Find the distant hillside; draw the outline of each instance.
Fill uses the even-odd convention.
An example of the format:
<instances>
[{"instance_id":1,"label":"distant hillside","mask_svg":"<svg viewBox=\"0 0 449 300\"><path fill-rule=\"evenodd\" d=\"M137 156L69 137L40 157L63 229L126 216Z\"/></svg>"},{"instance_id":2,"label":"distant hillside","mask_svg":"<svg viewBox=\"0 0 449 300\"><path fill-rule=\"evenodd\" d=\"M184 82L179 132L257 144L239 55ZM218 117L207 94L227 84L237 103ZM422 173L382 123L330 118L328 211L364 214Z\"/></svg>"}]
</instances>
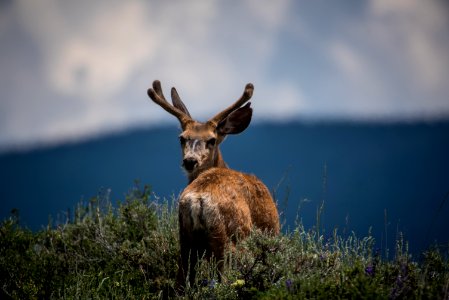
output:
<instances>
[{"instance_id":1,"label":"distant hillside","mask_svg":"<svg viewBox=\"0 0 449 300\"><path fill-rule=\"evenodd\" d=\"M274 191L286 219L286 227L294 225L300 203L299 216L307 228L315 225L317 209L324 199L324 211L320 221L330 235L335 227L342 233L354 230L361 234L366 234L371 226L378 243L393 242L398 229L404 232L413 249L422 249L435 240L447 244L449 223L449 200L445 202L449 188L449 121L432 124L364 124L342 123L314 124L253 124L241 135L228 137L221 147L225 159L232 168L256 174ZM50 213L56 220L58 214L63 215L82 199L87 200L98 193L101 188L110 189L112 201L122 198L136 179L151 185L157 196L166 197L178 194L186 183L180 164L181 156L177 137L178 131L175 127L141 129L84 142L23 153L8 153L0 156L0 180L2 184L0 191L0 218L6 218L13 207L19 209L22 224L36 230L46 225Z\"/></svg>"}]
</instances>

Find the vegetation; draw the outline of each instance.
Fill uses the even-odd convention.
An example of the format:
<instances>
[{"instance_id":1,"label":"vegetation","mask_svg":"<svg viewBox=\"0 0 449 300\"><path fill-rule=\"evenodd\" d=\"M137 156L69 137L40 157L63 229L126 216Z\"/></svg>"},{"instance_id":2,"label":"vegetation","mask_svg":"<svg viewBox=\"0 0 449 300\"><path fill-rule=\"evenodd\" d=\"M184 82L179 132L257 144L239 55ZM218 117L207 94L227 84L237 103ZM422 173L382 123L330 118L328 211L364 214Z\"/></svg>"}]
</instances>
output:
<instances>
[{"instance_id":1,"label":"vegetation","mask_svg":"<svg viewBox=\"0 0 449 300\"><path fill-rule=\"evenodd\" d=\"M449 299L449 267L448 254L436 248L427 251L415 262L407 250L407 245L399 235L394 252L394 258L386 260L376 248L372 237L359 238L354 235L343 237L335 230L331 238L324 238L316 227L307 231L299 222L293 231L273 237L254 231L248 239L241 242L227 254L225 273L219 282L214 262L202 261L198 267L197 281L194 286L187 286L182 296L175 289L179 250L177 227L177 211L173 201L161 201L152 196L148 186L141 188L137 185L129 193L124 201L114 206L110 202L108 192L103 192L86 204L79 204L73 215L60 224L49 224L46 229L34 233L20 226L18 213L14 212L10 218L2 222L0 228L0 299L151 299L155 298L262 299Z\"/></svg>"}]
</instances>

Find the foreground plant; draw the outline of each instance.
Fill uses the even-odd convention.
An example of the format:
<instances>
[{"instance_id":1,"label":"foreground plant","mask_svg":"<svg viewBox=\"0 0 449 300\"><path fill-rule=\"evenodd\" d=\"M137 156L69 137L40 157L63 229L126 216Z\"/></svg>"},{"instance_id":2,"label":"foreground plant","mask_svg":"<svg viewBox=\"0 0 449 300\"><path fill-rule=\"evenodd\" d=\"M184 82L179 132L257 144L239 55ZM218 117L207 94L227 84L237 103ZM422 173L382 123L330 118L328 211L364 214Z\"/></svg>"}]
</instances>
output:
<instances>
[{"instance_id":1,"label":"foreground plant","mask_svg":"<svg viewBox=\"0 0 449 300\"><path fill-rule=\"evenodd\" d=\"M228 251L223 262L224 270L220 277L217 270L217 260L200 260L194 282L187 283L184 295L178 295L175 289L175 282L180 254L176 203L159 200L151 196L149 187L135 186L129 193L124 201L115 206L110 203L108 191L102 192L86 204L80 204L73 215L63 223L52 225L38 232L32 232L20 226L17 212L0 224L0 298L29 299L85 299L89 298L124 299L182 298L209 299L303 299L314 298L329 299L341 298L364 299L447 299L449 295L449 268L448 253L433 247L414 260L408 252L407 244L399 234L392 259L385 259L375 247L375 240L370 236L359 238L354 234L344 237L336 231L327 239L315 229L307 230L300 224L292 231L274 237L255 230L244 240Z\"/></svg>"}]
</instances>

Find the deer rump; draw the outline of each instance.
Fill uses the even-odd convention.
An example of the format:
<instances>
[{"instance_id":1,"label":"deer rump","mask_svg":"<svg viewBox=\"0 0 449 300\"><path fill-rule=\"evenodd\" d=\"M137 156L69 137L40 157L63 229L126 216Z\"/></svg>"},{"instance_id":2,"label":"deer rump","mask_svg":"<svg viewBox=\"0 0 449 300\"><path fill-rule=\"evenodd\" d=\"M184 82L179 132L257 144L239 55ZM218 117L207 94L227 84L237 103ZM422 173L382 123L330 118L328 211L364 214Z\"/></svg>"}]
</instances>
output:
<instances>
[{"instance_id":1,"label":"deer rump","mask_svg":"<svg viewBox=\"0 0 449 300\"><path fill-rule=\"evenodd\" d=\"M279 226L276 207L266 186L254 176L223 168L211 168L203 173L187 186L181 195L179 202L179 221L181 245L181 255L183 272L185 277L189 271L192 279L195 273L194 269L198 258L215 259L221 272L226 248L231 242L235 243L238 239L245 238L250 232L253 227L276 234L279 232Z\"/></svg>"}]
</instances>

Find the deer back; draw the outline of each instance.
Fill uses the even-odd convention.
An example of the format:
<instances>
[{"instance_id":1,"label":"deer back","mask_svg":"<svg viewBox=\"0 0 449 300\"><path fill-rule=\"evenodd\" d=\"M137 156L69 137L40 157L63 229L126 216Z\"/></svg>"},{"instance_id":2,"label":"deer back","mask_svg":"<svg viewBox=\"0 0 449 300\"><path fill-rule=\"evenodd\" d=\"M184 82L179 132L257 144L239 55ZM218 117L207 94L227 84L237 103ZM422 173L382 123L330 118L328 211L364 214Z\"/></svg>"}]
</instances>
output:
<instances>
[{"instance_id":1,"label":"deer back","mask_svg":"<svg viewBox=\"0 0 449 300\"><path fill-rule=\"evenodd\" d=\"M259 229L277 234L279 230L279 224L277 210L273 200L266 186L254 176L238 172L232 169L220 168L212 168L204 172L185 188L180 197L179 206L180 227L193 232L203 231L213 236L219 235L227 240L247 236L253 226Z\"/></svg>"}]
</instances>

